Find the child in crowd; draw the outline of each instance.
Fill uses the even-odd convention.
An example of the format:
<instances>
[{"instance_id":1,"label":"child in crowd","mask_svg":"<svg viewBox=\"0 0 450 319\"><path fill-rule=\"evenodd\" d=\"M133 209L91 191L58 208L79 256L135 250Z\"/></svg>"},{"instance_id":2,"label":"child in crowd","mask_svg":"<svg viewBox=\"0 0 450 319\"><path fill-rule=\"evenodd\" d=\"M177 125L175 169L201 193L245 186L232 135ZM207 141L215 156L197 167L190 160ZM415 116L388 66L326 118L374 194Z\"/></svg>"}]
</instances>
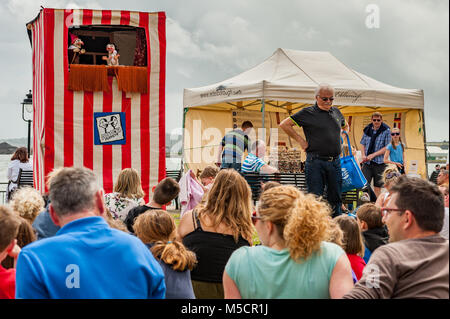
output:
<instances>
[{"instance_id":1,"label":"child in crowd","mask_svg":"<svg viewBox=\"0 0 450 319\"><path fill-rule=\"evenodd\" d=\"M17 245L21 248L35 241L36 239L36 235L34 230L32 226L29 221L24 218L20 217L18 217L20 224L18 230L17 236L16 237L17 241ZM4 268L7 269L14 268L15 259L11 256L7 256L1 263Z\"/></svg>"},{"instance_id":2,"label":"child in crowd","mask_svg":"<svg viewBox=\"0 0 450 319\"><path fill-rule=\"evenodd\" d=\"M206 167L205 168L201 173L199 177L200 179L201 184L205 193L210 190L213 185L215 178L219 171L218 167L212 166L211 165Z\"/></svg>"},{"instance_id":3,"label":"child in crowd","mask_svg":"<svg viewBox=\"0 0 450 319\"><path fill-rule=\"evenodd\" d=\"M124 221L129 211L133 208L145 203L143 199L145 195L141 185L141 179L138 172L132 168L126 168L121 171L114 186L113 193L104 194L105 204L114 219L119 219Z\"/></svg>"},{"instance_id":4,"label":"child in crowd","mask_svg":"<svg viewBox=\"0 0 450 319\"><path fill-rule=\"evenodd\" d=\"M359 281L362 276L363 270L366 264L364 260L363 261L365 247L364 246L362 236L356 219L346 215L340 215L334 219L339 226L342 230L344 235L343 246L351 265L351 267L356 276Z\"/></svg>"},{"instance_id":5,"label":"child in crowd","mask_svg":"<svg viewBox=\"0 0 450 319\"><path fill-rule=\"evenodd\" d=\"M137 217L133 227L136 235L144 243L149 247L151 251L162 267L165 276L166 292L166 299L195 299L191 279L190 272L194 267L197 261L194 253L186 249L184 245L176 239L176 226L173 217L168 213L162 210L150 210Z\"/></svg>"},{"instance_id":6,"label":"child in crowd","mask_svg":"<svg viewBox=\"0 0 450 319\"><path fill-rule=\"evenodd\" d=\"M132 233L134 232L133 227L134 221L138 216L142 214L148 210L158 209L162 209L163 206L171 204L169 203L178 196L180 189L179 184L172 178L169 177L162 180L155 188L151 201L147 204L136 207L130 210L124 222L127 227L128 231Z\"/></svg>"},{"instance_id":7,"label":"child in crowd","mask_svg":"<svg viewBox=\"0 0 450 319\"><path fill-rule=\"evenodd\" d=\"M16 212L22 217L27 220L31 223L33 223L37 215L43 210L45 206L45 202L41 194L35 189L31 187L21 187L15 191L12 197L10 204L12 209Z\"/></svg>"},{"instance_id":8,"label":"child in crowd","mask_svg":"<svg viewBox=\"0 0 450 319\"><path fill-rule=\"evenodd\" d=\"M344 246L343 244L344 236L343 232L339 225L332 219L330 219L330 236L328 241L337 245L343 248ZM353 283L355 283L358 281L355 274L353 270L352 271L352 275Z\"/></svg>"},{"instance_id":9,"label":"child in crowd","mask_svg":"<svg viewBox=\"0 0 450 319\"><path fill-rule=\"evenodd\" d=\"M16 238L20 223L19 217L7 206L0 206L0 262L4 260L8 256L13 257L15 262L20 251ZM0 299L15 299L15 278L16 272L14 268L7 270L0 265Z\"/></svg>"},{"instance_id":10,"label":"child in crowd","mask_svg":"<svg viewBox=\"0 0 450 319\"><path fill-rule=\"evenodd\" d=\"M381 208L382 207L386 206L391 196L391 192L390 191L392 187L396 184L398 180L401 175L399 171L397 170L396 166L390 165L388 165L384 171L382 177L384 185L386 192L381 193L378 197L376 201L375 205Z\"/></svg>"},{"instance_id":11,"label":"child in crowd","mask_svg":"<svg viewBox=\"0 0 450 319\"><path fill-rule=\"evenodd\" d=\"M375 249L382 245L387 244L389 240L389 236L386 228L382 221L381 209L375 205L370 203L368 203L359 207L357 211L357 220L363 235L364 243L365 247L364 260L367 263L371 255Z\"/></svg>"}]
</instances>

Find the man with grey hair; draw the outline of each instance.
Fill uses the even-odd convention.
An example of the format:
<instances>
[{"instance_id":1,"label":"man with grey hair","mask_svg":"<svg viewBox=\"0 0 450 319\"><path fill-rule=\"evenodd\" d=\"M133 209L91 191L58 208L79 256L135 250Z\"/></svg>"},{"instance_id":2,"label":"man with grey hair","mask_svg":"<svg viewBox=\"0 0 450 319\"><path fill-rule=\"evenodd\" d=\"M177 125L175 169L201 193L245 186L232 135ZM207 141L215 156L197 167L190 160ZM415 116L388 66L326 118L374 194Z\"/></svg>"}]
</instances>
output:
<instances>
[{"instance_id":1,"label":"man with grey hair","mask_svg":"<svg viewBox=\"0 0 450 319\"><path fill-rule=\"evenodd\" d=\"M280 128L284 130L289 136L298 142L307 155L305 166L306 183L308 192L320 196L324 195L324 190L327 189L327 199L334 211L333 217L340 215L342 202L341 196L342 180L340 161L339 156L341 152L341 145L340 140L341 132L341 128L345 126L345 119L338 108L332 106L334 98L334 88L328 84L320 84L315 91L315 104L309 107L305 107L293 115L287 118L280 123ZM303 128L306 140L293 129L295 125Z\"/></svg>"},{"instance_id":2,"label":"man with grey hair","mask_svg":"<svg viewBox=\"0 0 450 319\"><path fill-rule=\"evenodd\" d=\"M54 223L61 227L55 236L35 242L23 248L19 256L17 264L16 298L35 299L127 299L164 298L165 294L164 275L161 268L147 247L137 238L119 230L110 228L103 217L106 213L102 188L98 185L96 176L91 170L84 168L63 168L54 173L49 180L50 216Z\"/></svg>"},{"instance_id":3,"label":"man with grey hair","mask_svg":"<svg viewBox=\"0 0 450 319\"><path fill-rule=\"evenodd\" d=\"M256 140L252 145L249 153L245 159L240 170L244 173L249 172L260 172L266 174L270 174L278 172L277 168L270 166L264 162L264 158L266 150L266 143L262 140Z\"/></svg>"}]
</instances>

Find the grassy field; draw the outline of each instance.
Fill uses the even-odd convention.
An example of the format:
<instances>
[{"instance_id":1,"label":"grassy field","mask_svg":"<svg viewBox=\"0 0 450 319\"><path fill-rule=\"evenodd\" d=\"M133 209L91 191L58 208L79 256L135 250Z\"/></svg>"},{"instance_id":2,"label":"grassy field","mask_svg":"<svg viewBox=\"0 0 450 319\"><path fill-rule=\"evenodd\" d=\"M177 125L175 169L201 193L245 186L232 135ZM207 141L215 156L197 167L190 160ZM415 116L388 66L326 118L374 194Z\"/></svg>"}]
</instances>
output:
<instances>
[{"instance_id":1,"label":"grassy field","mask_svg":"<svg viewBox=\"0 0 450 319\"><path fill-rule=\"evenodd\" d=\"M178 227L180 220L180 212L175 210L168 210L169 213L174 217L175 221L175 222L177 226ZM256 230L255 230L253 234L253 245L259 245L260 243L259 237L258 236Z\"/></svg>"}]
</instances>

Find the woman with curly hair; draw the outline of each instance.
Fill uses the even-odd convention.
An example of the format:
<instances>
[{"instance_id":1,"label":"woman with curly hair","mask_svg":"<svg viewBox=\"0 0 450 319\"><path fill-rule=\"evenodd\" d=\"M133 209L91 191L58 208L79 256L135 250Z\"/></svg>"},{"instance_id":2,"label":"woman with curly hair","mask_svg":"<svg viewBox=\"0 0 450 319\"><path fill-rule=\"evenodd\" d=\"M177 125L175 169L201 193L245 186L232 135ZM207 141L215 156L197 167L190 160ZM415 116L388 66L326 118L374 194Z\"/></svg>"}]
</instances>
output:
<instances>
[{"instance_id":1,"label":"woman with curly hair","mask_svg":"<svg viewBox=\"0 0 450 319\"><path fill-rule=\"evenodd\" d=\"M216 177L214 183L207 196L206 203L198 206L191 211L187 211L182 217L178 229L178 238L182 239L185 246L197 255L198 263L191 274L195 294L198 299L208 298L213 299L224 298L222 279L224 268L231 254L238 248L251 245L254 230L251 219L251 214L253 207L251 200L251 190L245 179L234 169L222 169Z\"/></svg>"},{"instance_id":2,"label":"woman with curly hair","mask_svg":"<svg viewBox=\"0 0 450 319\"><path fill-rule=\"evenodd\" d=\"M136 235L143 243L147 245L154 256L160 264L163 270L165 276L166 292L166 299L196 299L192 287L190 272L194 267L197 261L194 253L186 249L184 245L176 239L176 225L172 216L164 210L149 210L136 218L133 228Z\"/></svg>"},{"instance_id":3,"label":"woman with curly hair","mask_svg":"<svg viewBox=\"0 0 450 319\"><path fill-rule=\"evenodd\" d=\"M14 193L10 202L10 205L14 211L16 211L20 216L28 221L32 224L37 216L44 208L45 202L42 196L36 189L29 187L21 187Z\"/></svg>"},{"instance_id":4,"label":"woman with curly hair","mask_svg":"<svg viewBox=\"0 0 450 319\"><path fill-rule=\"evenodd\" d=\"M331 210L327 204L317 200L313 194L304 194L292 186L279 186L263 192L257 210L252 217L262 245L254 247L243 247L235 251L227 263L223 278L224 289L226 298L290 298L303 299L340 298L353 287L352 275L350 264L342 248L335 244L328 242L331 234L330 219Z\"/></svg>"}]
</instances>

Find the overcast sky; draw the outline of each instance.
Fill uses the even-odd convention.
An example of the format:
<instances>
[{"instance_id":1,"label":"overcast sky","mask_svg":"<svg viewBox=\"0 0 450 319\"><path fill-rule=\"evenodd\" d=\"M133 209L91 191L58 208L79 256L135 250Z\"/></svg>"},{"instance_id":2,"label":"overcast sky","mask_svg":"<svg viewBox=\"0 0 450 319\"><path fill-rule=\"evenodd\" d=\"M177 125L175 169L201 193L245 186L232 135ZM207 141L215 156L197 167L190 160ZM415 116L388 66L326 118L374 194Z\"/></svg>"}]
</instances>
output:
<instances>
[{"instance_id":1,"label":"overcast sky","mask_svg":"<svg viewBox=\"0 0 450 319\"><path fill-rule=\"evenodd\" d=\"M142 11L165 11L167 16L167 65L166 92L167 132L182 125L183 88L203 86L224 80L262 62L278 48L314 51L328 51L349 67L382 82L404 88L424 89L427 141L449 140L449 2L445 0L386 1L372 0L315 1L309 0L287 0L279 1L257 0L229 0L225 1L177 0L153 1L145 0L82 0L76 1L54 0L45 1L27 0L2 0L0 6L0 105L3 111L0 117L0 138L27 137L27 124L21 120L21 102L32 85L31 50L24 25L38 14L40 5L53 8L71 8L114 9ZM367 17L376 14L375 10L379 10L379 28L368 28L366 24Z\"/></svg>"}]
</instances>

